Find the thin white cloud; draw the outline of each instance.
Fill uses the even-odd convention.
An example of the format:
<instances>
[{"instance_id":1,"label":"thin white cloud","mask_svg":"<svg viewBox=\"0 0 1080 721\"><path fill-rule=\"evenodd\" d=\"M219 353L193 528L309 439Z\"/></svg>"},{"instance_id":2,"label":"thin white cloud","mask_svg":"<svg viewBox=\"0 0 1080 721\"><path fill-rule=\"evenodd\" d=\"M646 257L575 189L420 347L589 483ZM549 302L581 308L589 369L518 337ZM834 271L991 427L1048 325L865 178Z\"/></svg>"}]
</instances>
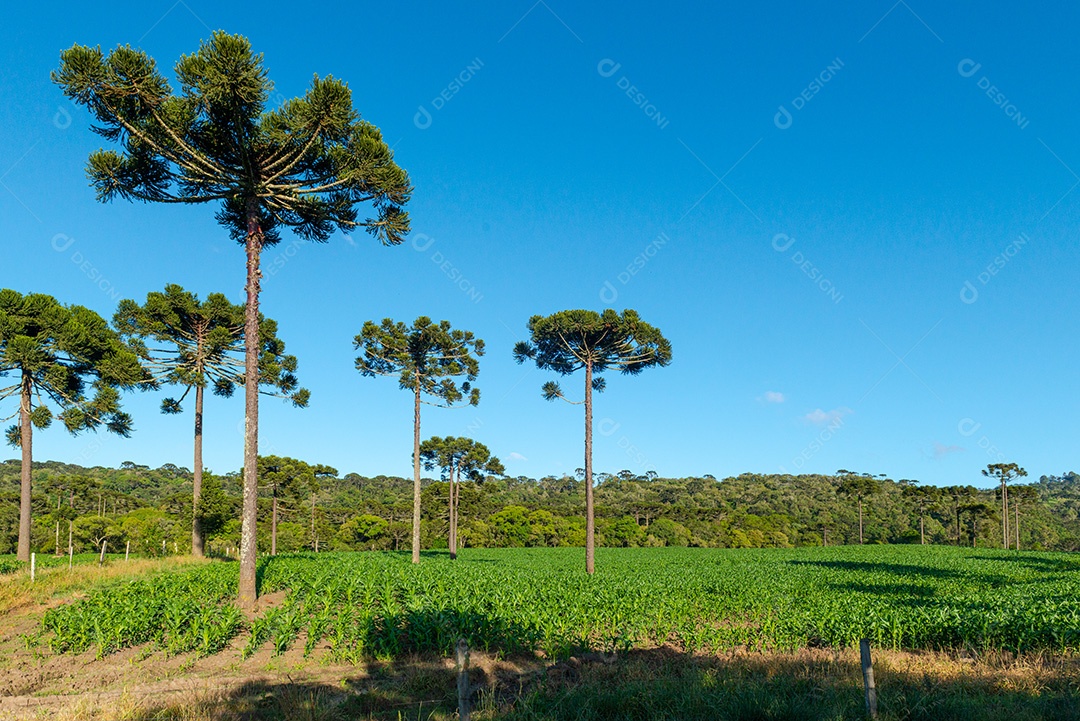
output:
<instances>
[{"instance_id":1,"label":"thin white cloud","mask_svg":"<svg viewBox=\"0 0 1080 721\"><path fill-rule=\"evenodd\" d=\"M777 404L785 402L786 398L782 392L772 391L766 391L762 397L762 400L767 403L777 403Z\"/></svg>"},{"instance_id":2,"label":"thin white cloud","mask_svg":"<svg viewBox=\"0 0 1080 721\"><path fill-rule=\"evenodd\" d=\"M824 411L820 407L802 417L804 420L815 425L828 425L836 422L853 412L850 408L844 407L840 407L829 411Z\"/></svg>"},{"instance_id":3,"label":"thin white cloud","mask_svg":"<svg viewBox=\"0 0 1080 721\"><path fill-rule=\"evenodd\" d=\"M939 460L951 454L965 451L966 449L962 447L954 445L946 445L935 441L933 449L933 456L935 460Z\"/></svg>"},{"instance_id":4,"label":"thin white cloud","mask_svg":"<svg viewBox=\"0 0 1080 721\"><path fill-rule=\"evenodd\" d=\"M508 457L512 460L525 461L529 460L525 456L517 452L511 452Z\"/></svg>"}]
</instances>

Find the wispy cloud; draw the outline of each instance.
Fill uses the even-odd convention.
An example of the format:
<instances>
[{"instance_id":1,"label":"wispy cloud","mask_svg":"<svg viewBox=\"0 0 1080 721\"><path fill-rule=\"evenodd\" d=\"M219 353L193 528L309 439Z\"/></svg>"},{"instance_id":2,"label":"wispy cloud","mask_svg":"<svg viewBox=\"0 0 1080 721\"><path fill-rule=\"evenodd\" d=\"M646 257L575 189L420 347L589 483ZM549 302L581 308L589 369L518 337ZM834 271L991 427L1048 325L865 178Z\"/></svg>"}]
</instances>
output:
<instances>
[{"instance_id":1,"label":"wispy cloud","mask_svg":"<svg viewBox=\"0 0 1080 721\"><path fill-rule=\"evenodd\" d=\"M816 425L827 425L835 423L845 416L849 415L853 412L850 408L844 407L840 407L832 410L826 411L819 408L803 416L803 420Z\"/></svg>"},{"instance_id":2,"label":"wispy cloud","mask_svg":"<svg viewBox=\"0 0 1080 721\"><path fill-rule=\"evenodd\" d=\"M951 454L965 451L966 449L962 447L954 445L946 445L935 441L933 449L933 456L935 460L939 460Z\"/></svg>"},{"instance_id":3,"label":"wispy cloud","mask_svg":"<svg viewBox=\"0 0 1080 721\"><path fill-rule=\"evenodd\" d=\"M525 461L529 460L525 456L517 452L511 452L508 457L512 460Z\"/></svg>"},{"instance_id":4,"label":"wispy cloud","mask_svg":"<svg viewBox=\"0 0 1080 721\"><path fill-rule=\"evenodd\" d=\"M787 397L782 392L772 391L767 391L757 399L760 401L766 403L773 403L777 404L784 403Z\"/></svg>"}]
</instances>

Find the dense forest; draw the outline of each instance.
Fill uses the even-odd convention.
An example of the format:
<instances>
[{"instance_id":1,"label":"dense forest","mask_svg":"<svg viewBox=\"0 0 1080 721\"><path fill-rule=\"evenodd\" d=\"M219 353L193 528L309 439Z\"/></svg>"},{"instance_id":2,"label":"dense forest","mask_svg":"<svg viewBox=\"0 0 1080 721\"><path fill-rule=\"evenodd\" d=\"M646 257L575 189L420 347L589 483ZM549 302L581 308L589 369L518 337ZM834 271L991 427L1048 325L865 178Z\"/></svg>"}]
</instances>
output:
<instances>
[{"instance_id":1,"label":"dense forest","mask_svg":"<svg viewBox=\"0 0 1080 721\"><path fill-rule=\"evenodd\" d=\"M712 477L668 478L624 472L597 475L596 491L598 544L606 546L782 547L859 543L859 498L863 508L864 543L1002 544L999 491L968 486L935 487L860 475L869 485L857 496L845 487L845 476L746 474L721 480ZM189 469L167 464L155 469L125 461L118 469L35 461L33 547L37 552L66 551L69 537L76 553L106 546L144 554L188 553L191 541L192 475ZM273 472L260 468L259 551L269 551L272 513L277 497L277 550L408 549L411 532L412 479L389 476L366 477L284 459L293 464ZM521 476L462 483L459 498L459 532L463 546L579 546L584 544L584 488L580 476L529 478ZM1080 477L1072 472L1009 488L1011 525L1018 518L1021 549L1080 549ZM240 538L241 473L205 476L199 511L214 555L233 552ZM448 482L424 478L422 534L424 548L446 548L448 525ZM0 553L14 552L18 531L19 461L0 463Z\"/></svg>"}]
</instances>

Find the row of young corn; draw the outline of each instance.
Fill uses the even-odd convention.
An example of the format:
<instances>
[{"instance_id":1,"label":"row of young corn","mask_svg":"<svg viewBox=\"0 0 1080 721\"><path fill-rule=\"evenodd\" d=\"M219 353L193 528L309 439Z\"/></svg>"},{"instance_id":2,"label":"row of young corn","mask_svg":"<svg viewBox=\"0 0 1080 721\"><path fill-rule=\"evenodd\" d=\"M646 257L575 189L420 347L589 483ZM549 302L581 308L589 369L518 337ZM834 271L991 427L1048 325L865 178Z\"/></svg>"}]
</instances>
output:
<instances>
[{"instance_id":1,"label":"row of young corn","mask_svg":"<svg viewBox=\"0 0 1080 721\"><path fill-rule=\"evenodd\" d=\"M225 600L235 595L236 575L222 564L179 573L158 575L147 579L130 581L94 592L77 602L49 610L43 617L42 626L52 650L58 653L81 653L94 647L99 657L129 647L152 643L168 653L195 651L207 655L221 651L243 627L243 617L238 608Z\"/></svg>"}]
</instances>

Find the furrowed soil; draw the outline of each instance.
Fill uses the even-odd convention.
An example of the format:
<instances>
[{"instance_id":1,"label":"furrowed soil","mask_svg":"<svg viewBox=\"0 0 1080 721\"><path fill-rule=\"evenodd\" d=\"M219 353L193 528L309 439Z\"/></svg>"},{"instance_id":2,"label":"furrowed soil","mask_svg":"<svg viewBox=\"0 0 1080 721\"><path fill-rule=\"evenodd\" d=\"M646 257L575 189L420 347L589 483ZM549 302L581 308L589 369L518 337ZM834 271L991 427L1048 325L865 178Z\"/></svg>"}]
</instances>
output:
<instances>
[{"instance_id":1,"label":"furrowed soil","mask_svg":"<svg viewBox=\"0 0 1080 721\"><path fill-rule=\"evenodd\" d=\"M269 643L245 661L240 658L247 634L237 637L225 651L203 658L191 653L170 656L148 645L97 658L93 650L78 656L54 654L34 636L47 609L80 597L81 589L198 563L192 558L56 570L41 574L33 587L23 576L0 577L0 719L188 719L192 720L273 719L457 719L456 667L452 659L422 654L354 665L333 662L324 643L305 658L303 636L286 652L276 656ZM555 664L535 654L512 657L473 652L470 659L470 703L475 720L500 719L865 719L859 653L849 649L807 649L794 653L691 654L663 646L611 655L583 654ZM912 653L874 650L874 663L882 719L1080 720L1080 659L1048 654ZM283 593L261 598L264 610L282 602Z\"/></svg>"}]
</instances>

